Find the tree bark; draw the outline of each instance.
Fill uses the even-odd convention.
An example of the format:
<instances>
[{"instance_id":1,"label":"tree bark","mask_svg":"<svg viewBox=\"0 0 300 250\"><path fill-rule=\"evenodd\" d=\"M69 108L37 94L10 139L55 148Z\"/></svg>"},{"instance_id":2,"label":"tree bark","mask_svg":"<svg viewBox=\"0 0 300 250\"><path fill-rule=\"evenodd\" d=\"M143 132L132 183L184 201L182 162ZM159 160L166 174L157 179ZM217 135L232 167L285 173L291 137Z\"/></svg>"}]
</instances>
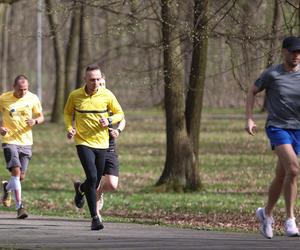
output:
<instances>
[{"instance_id":1,"label":"tree bark","mask_svg":"<svg viewBox=\"0 0 300 250\"><path fill-rule=\"evenodd\" d=\"M82 83L85 72L85 69L88 64L92 63L91 49L90 44L88 37L88 35L92 33L91 30L91 26L88 18L87 11L87 7L84 3L81 7L80 18L80 36L79 49L78 64L77 75L76 84L76 88L82 87Z\"/></svg>"},{"instance_id":2,"label":"tree bark","mask_svg":"<svg viewBox=\"0 0 300 250\"><path fill-rule=\"evenodd\" d=\"M70 34L68 44L67 43L66 61L65 88L64 101L65 103L70 93L75 87L76 75L77 75L79 47L80 31L80 22L81 14L80 10L81 6L76 6L74 3L74 9L72 15Z\"/></svg>"},{"instance_id":3,"label":"tree bark","mask_svg":"<svg viewBox=\"0 0 300 250\"><path fill-rule=\"evenodd\" d=\"M7 84L6 84L8 80L7 78L7 74L8 54L9 45L8 42L8 35L10 12L11 7L7 4L0 4L1 27L1 68L0 66L1 74L1 83L0 92L2 93L6 91L7 91Z\"/></svg>"},{"instance_id":4,"label":"tree bark","mask_svg":"<svg viewBox=\"0 0 300 250\"><path fill-rule=\"evenodd\" d=\"M60 38L59 33L55 30L58 22L53 10L53 1L49 0L46 0L46 9L51 31L50 32L53 37L54 54L55 62L56 75L55 80L55 94L51 117L51 122L57 123L63 121L64 94L65 74L65 56L64 52L63 39Z\"/></svg>"},{"instance_id":5,"label":"tree bark","mask_svg":"<svg viewBox=\"0 0 300 250\"><path fill-rule=\"evenodd\" d=\"M273 16L272 21L271 34L269 46L269 50L267 58L266 68L267 68L274 64L275 60L275 52L277 38L279 27L280 21L279 4L279 0L275 0L273 4L274 4L273 9ZM266 95L264 95L264 99L263 104L261 110L261 112L264 112L266 109L267 102L266 101ZM298 12L299 16L299 21L300 19L300 11Z\"/></svg>"},{"instance_id":6,"label":"tree bark","mask_svg":"<svg viewBox=\"0 0 300 250\"><path fill-rule=\"evenodd\" d=\"M200 185L199 177L197 168L199 147L199 139L201 118L203 99L207 58L208 38L208 19L207 15L208 11L208 0L194 0L194 26L193 45L192 58L189 82L187 93L185 114L186 118L187 130L193 148L194 160L189 172L187 173L189 181L190 188L193 189Z\"/></svg>"},{"instance_id":7,"label":"tree bark","mask_svg":"<svg viewBox=\"0 0 300 250\"><path fill-rule=\"evenodd\" d=\"M191 186L188 177L190 169L195 161L193 152L186 128L185 114L184 110L185 104L183 67L179 60L181 52L178 40L178 32L175 21L177 16L176 9L177 1L161 0L162 25L163 47L164 69L165 93L166 130L167 138L167 148L165 166L162 174L156 185L163 188L163 191L173 191L180 192L185 191Z\"/></svg>"}]
</instances>

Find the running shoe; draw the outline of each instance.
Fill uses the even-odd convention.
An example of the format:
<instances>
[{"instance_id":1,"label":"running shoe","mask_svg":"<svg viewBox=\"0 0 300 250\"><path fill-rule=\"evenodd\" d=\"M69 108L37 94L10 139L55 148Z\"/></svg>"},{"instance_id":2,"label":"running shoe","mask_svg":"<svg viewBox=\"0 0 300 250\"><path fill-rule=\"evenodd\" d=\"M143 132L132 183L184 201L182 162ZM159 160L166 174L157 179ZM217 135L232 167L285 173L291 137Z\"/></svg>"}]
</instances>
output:
<instances>
[{"instance_id":1,"label":"running shoe","mask_svg":"<svg viewBox=\"0 0 300 250\"><path fill-rule=\"evenodd\" d=\"M74 183L75 194L74 201L77 208L81 208L83 207L85 202L84 197L84 193L81 192L80 189L81 182L77 181L75 182Z\"/></svg>"},{"instance_id":2,"label":"running shoe","mask_svg":"<svg viewBox=\"0 0 300 250\"><path fill-rule=\"evenodd\" d=\"M17 219L24 219L28 217L28 215L23 205L21 205L21 206L17 211Z\"/></svg>"},{"instance_id":3,"label":"running shoe","mask_svg":"<svg viewBox=\"0 0 300 250\"><path fill-rule=\"evenodd\" d=\"M273 237L273 232L272 225L274 222L274 221L273 217L266 216L265 213L265 208L258 208L256 211L256 216L260 222L260 228L259 228L262 235L267 238L270 239Z\"/></svg>"},{"instance_id":4,"label":"running shoe","mask_svg":"<svg viewBox=\"0 0 300 250\"><path fill-rule=\"evenodd\" d=\"M104 226L100 220L100 219L97 215L92 218L91 226L91 230L100 230L104 228Z\"/></svg>"},{"instance_id":5,"label":"running shoe","mask_svg":"<svg viewBox=\"0 0 300 250\"><path fill-rule=\"evenodd\" d=\"M2 187L3 193L2 200L3 206L8 207L12 206L11 205L11 200L12 200L11 196L11 192L9 192L6 188L8 184L8 182L7 181L3 181L2 183Z\"/></svg>"},{"instance_id":6,"label":"running shoe","mask_svg":"<svg viewBox=\"0 0 300 250\"><path fill-rule=\"evenodd\" d=\"M298 228L296 224L295 218L289 218L285 221L284 226L285 232L288 237L295 237L299 236L299 232Z\"/></svg>"}]
</instances>

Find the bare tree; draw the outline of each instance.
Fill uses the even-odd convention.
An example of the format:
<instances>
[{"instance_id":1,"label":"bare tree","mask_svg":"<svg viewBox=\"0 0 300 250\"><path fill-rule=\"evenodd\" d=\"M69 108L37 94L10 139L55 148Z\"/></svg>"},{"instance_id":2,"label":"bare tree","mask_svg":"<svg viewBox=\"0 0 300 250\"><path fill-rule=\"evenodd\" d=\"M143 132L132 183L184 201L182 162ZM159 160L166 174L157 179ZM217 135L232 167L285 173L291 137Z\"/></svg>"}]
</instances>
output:
<instances>
[{"instance_id":1,"label":"bare tree","mask_svg":"<svg viewBox=\"0 0 300 250\"><path fill-rule=\"evenodd\" d=\"M199 185L197 165L198 161L200 127L202 110L206 68L207 59L208 37L208 0L195 0L194 13L194 28L193 45L192 58L189 82L186 101L185 115L186 117L187 130L193 149L193 156L195 159L187 172L187 177L189 180L189 188L194 189Z\"/></svg>"},{"instance_id":2,"label":"bare tree","mask_svg":"<svg viewBox=\"0 0 300 250\"><path fill-rule=\"evenodd\" d=\"M158 186L164 186L166 190L180 191L189 190L198 190L201 186L201 182L199 177L198 166L199 137L203 95L206 65L207 43L208 38L207 27L208 0L194 0L194 20L193 41L192 60L186 99L185 96L185 83L183 73L182 58L179 39L180 35L179 29L176 23L178 15L178 1L169 1L165 0L161 1L163 46L164 62L165 100L165 105L167 136L167 151L165 165L163 172L157 183Z\"/></svg>"},{"instance_id":3,"label":"bare tree","mask_svg":"<svg viewBox=\"0 0 300 250\"><path fill-rule=\"evenodd\" d=\"M280 21L279 1L280 0L275 0L273 4L273 17L271 31L270 36L269 47L269 51L267 57L267 61L266 66L267 68L274 64L275 63L276 47L278 43L277 42L278 39L277 39ZM264 99L261 111L265 111L266 109L267 102L266 101L266 96L264 96Z\"/></svg>"},{"instance_id":4,"label":"bare tree","mask_svg":"<svg viewBox=\"0 0 300 250\"><path fill-rule=\"evenodd\" d=\"M64 101L66 102L70 92L75 88L75 84L77 72L78 64L79 45L80 35L80 30L81 8L81 4L77 4L76 1L73 5L73 11L72 15L70 31L69 40L67 44L66 55L66 67L65 80L66 78L65 85L65 95Z\"/></svg>"},{"instance_id":5,"label":"bare tree","mask_svg":"<svg viewBox=\"0 0 300 250\"><path fill-rule=\"evenodd\" d=\"M53 1L49 0L46 0L46 11L50 26L50 31L53 38L54 55L55 61L56 76L55 79L55 92L53 108L52 109L51 122L61 122L63 119L63 112L62 112L64 104L64 97L65 75L65 54L63 40L61 37L61 33L57 31L58 22L57 17L55 14Z\"/></svg>"},{"instance_id":6,"label":"bare tree","mask_svg":"<svg viewBox=\"0 0 300 250\"><path fill-rule=\"evenodd\" d=\"M81 85L84 74L84 70L87 65L93 62L92 57L92 55L90 43L91 42L89 37L92 32L92 30L88 14L89 12L88 6L84 4L82 4L80 12L80 32L79 47L78 64L76 84L76 88L80 87Z\"/></svg>"},{"instance_id":7,"label":"bare tree","mask_svg":"<svg viewBox=\"0 0 300 250\"><path fill-rule=\"evenodd\" d=\"M1 37L1 65L0 69L1 73L1 87L0 92L6 91L7 89L6 83L7 79L7 70L8 50L8 45L9 47L8 40L8 25L10 16L11 6L7 4L0 4L0 17L1 17L0 21L1 33L0 31Z\"/></svg>"}]
</instances>

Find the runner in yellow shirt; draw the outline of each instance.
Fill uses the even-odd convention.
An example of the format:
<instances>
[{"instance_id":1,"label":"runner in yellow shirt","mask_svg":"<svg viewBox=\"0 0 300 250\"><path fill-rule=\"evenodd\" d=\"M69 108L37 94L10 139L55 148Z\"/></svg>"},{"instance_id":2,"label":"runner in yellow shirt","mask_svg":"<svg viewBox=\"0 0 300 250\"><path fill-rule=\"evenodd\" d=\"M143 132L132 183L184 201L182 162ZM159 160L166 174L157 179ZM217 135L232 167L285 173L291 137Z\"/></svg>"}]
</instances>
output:
<instances>
[{"instance_id":1,"label":"runner in yellow shirt","mask_svg":"<svg viewBox=\"0 0 300 250\"><path fill-rule=\"evenodd\" d=\"M2 124L0 128L0 133L2 136L2 145L7 168L11 173L11 177L9 181L3 181L3 193L2 202L4 206L10 206L11 200L10 193L12 190L16 206L18 219L25 219L28 215L22 203L21 194L21 181L24 180L27 168L32 155L31 147L33 143L32 132L32 127L43 122L44 118L41 105L39 98L28 90L29 83L27 77L24 75L20 75L15 78L14 85L14 90L4 93L0 97L0 111L2 114Z\"/></svg>"},{"instance_id":2,"label":"runner in yellow shirt","mask_svg":"<svg viewBox=\"0 0 300 250\"><path fill-rule=\"evenodd\" d=\"M78 155L86 175L86 179L82 184L78 181L74 183L75 193L74 203L78 208L82 208L84 204L84 194L86 197L92 219L91 230L98 230L103 229L103 225L97 214L96 207L96 190L103 174L105 162L105 153L109 146L109 138L108 125L115 124L122 120L124 116L122 109L116 98L110 90L104 88L100 88L100 84L102 76L99 65L91 65L86 68L85 78L85 85L71 92L64 109L64 119L67 132L67 137L70 139L74 137ZM109 116L108 109L114 114Z\"/></svg>"}]
</instances>

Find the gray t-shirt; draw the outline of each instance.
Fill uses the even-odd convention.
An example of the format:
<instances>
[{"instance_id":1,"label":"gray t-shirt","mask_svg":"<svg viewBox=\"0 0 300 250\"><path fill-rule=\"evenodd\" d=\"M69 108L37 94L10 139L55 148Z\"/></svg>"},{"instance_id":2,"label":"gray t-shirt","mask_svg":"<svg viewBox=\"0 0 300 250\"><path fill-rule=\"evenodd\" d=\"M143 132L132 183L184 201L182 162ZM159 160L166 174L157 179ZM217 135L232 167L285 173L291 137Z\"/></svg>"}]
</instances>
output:
<instances>
[{"instance_id":1,"label":"gray t-shirt","mask_svg":"<svg viewBox=\"0 0 300 250\"><path fill-rule=\"evenodd\" d=\"M290 129L300 129L300 70L292 73L285 71L282 64L272 66L263 72L259 78L255 81L255 85L261 90L259 91L266 90L266 96L268 115L266 123L266 127L270 126L274 126L279 128Z\"/></svg>"}]
</instances>

